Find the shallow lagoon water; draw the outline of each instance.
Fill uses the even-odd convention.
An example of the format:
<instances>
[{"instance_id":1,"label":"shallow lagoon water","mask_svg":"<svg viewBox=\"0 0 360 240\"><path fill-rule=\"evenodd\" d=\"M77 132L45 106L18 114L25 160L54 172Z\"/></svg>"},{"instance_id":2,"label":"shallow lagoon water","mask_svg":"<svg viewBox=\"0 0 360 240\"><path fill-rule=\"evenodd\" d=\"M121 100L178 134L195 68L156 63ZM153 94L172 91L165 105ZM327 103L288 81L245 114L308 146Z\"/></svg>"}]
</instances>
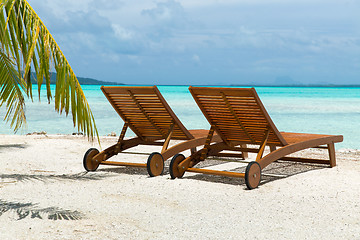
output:
<instances>
[{"instance_id":1,"label":"shallow lagoon water","mask_svg":"<svg viewBox=\"0 0 360 240\"><path fill-rule=\"evenodd\" d=\"M360 149L360 88L311 87L256 87L257 92L279 131L327 134L340 134L344 135L344 143L337 144L337 148L347 148ZM38 102L37 90L34 88L34 102L28 100L26 106L27 125L15 134L23 134L44 131L50 134L69 134L79 131L73 126L71 116L59 115L54 110L54 102L48 105L45 95L45 88L41 94L41 102ZM179 118L188 129L200 128L204 129L208 129L209 125L197 106L188 90L188 86L158 86L161 92ZM93 112L97 126L100 135L106 135L112 132L119 134L123 123L121 119L112 108L102 93L99 85L84 85L82 88ZM0 122L0 134L13 134L13 132L5 122ZM3 118L4 111L2 108L0 113ZM129 131L128 136L133 135Z\"/></svg>"}]
</instances>

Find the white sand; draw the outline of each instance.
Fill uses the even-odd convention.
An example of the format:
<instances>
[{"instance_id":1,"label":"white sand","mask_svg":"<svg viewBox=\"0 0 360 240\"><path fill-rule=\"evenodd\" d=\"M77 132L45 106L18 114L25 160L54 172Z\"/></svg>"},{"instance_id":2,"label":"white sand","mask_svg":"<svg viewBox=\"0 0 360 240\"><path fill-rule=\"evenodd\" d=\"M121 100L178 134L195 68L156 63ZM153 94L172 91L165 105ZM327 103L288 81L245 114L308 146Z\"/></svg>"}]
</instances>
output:
<instances>
[{"instance_id":1,"label":"white sand","mask_svg":"<svg viewBox=\"0 0 360 240\"><path fill-rule=\"evenodd\" d=\"M148 177L145 169L108 166L100 166L98 171L85 174L82 164L83 153L92 145L81 136L14 136L0 135L0 239L243 239L360 239L360 151L342 150L337 152L337 167L331 168L288 163L269 168L259 188L248 191L242 179L227 178L186 173L183 179L170 180L169 175L152 178ZM147 155L120 154L111 160L135 161L146 162ZM142 146L132 150L147 153L160 150L159 147ZM102 140L103 149L115 143L117 138L107 137ZM304 152L305 154L318 155L320 150ZM221 165L217 168L223 168L230 165ZM74 220L58 219L65 218Z\"/></svg>"}]
</instances>

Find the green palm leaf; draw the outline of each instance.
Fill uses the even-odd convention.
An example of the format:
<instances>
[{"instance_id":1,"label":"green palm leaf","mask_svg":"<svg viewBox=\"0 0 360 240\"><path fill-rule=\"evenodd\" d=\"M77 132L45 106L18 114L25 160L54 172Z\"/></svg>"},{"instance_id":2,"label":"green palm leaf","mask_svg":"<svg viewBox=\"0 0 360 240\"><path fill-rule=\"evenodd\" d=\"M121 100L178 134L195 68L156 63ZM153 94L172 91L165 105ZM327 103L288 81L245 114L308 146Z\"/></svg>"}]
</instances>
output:
<instances>
[{"instance_id":1,"label":"green palm leaf","mask_svg":"<svg viewBox=\"0 0 360 240\"><path fill-rule=\"evenodd\" d=\"M16 132L26 120L25 113L25 105L24 98L22 92L25 88L24 82L21 81L17 71L15 70L13 62L0 50L0 87L1 85L0 94L1 103L0 101L0 107L5 105L7 109L4 120L11 121L10 125Z\"/></svg>"},{"instance_id":2,"label":"green palm leaf","mask_svg":"<svg viewBox=\"0 0 360 240\"><path fill-rule=\"evenodd\" d=\"M30 77L32 71L34 71L37 81L39 96L42 84L46 85L48 102L53 96L50 87L50 72L55 70L57 75L56 85L54 98L55 102L55 110L61 114L64 110L67 116L70 111L73 118L74 126L78 126L78 130L82 132L93 139L95 135L98 136L94 118L77 78L63 53L50 33L39 17L26 0L0 0L0 35L1 47L0 64L0 84L1 90L0 97L0 106L5 105L7 109L5 120L11 122L11 126L15 131L26 122L24 109L25 105L24 100L24 95L32 99L32 85Z\"/></svg>"}]
</instances>

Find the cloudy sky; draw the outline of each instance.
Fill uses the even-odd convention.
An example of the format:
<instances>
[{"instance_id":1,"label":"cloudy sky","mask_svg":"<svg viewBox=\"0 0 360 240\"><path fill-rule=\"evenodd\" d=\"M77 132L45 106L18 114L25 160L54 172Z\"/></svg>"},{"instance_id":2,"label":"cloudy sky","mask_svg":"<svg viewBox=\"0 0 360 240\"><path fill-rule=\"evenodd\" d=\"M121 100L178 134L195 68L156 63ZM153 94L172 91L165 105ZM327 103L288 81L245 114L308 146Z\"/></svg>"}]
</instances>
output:
<instances>
[{"instance_id":1,"label":"cloudy sky","mask_svg":"<svg viewBox=\"0 0 360 240\"><path fill-rule=\"evenodd\" d=\"M131 1L109 0L28 0L53 35L78 76L132 84L258 84L291 83L316 84L321 83L360 84L360 1L356 0L198 0L137 0Z\"/></svg>"}]
</instances>

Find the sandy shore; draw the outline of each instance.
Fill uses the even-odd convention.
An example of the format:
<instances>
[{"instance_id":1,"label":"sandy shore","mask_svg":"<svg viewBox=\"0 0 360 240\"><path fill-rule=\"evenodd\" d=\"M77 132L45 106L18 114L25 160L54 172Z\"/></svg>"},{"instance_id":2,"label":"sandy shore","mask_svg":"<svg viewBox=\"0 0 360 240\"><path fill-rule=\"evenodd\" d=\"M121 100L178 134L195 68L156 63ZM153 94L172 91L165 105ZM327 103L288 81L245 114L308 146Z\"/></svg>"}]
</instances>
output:
<instances>
[{"instance_id":1,"label":"sandy shore","mask_svg":"<svg viewBox=\"0 0 360 240\"><path fill-rule=\"evenodd\" d=\"M360 239L360 150L337 150L337 167L333 168L305 164L283 163L276 163L265 169L262 184L255 190L247 191L243 179L239 179L199 175L186 173L183 179L170 180L169 175L152 178L148 177L146 169L100 166L97 172L85 173L82 164L83 155L89 147L96 147L80 136L41 135L17 136L0 135L0 239L246 239ZM120 154L112 160L146 162L147 155ZM219 165L217 161L209 161L213 168L243 168L246 163L235 163L229 162ZM131 152L149 153L159 151L159 147L141 146ZM105 148L116 142L115 137L103 137L101 146ZM322 150L311 150L301 154L327 157Z\"/></svg>"}]
</instances>

